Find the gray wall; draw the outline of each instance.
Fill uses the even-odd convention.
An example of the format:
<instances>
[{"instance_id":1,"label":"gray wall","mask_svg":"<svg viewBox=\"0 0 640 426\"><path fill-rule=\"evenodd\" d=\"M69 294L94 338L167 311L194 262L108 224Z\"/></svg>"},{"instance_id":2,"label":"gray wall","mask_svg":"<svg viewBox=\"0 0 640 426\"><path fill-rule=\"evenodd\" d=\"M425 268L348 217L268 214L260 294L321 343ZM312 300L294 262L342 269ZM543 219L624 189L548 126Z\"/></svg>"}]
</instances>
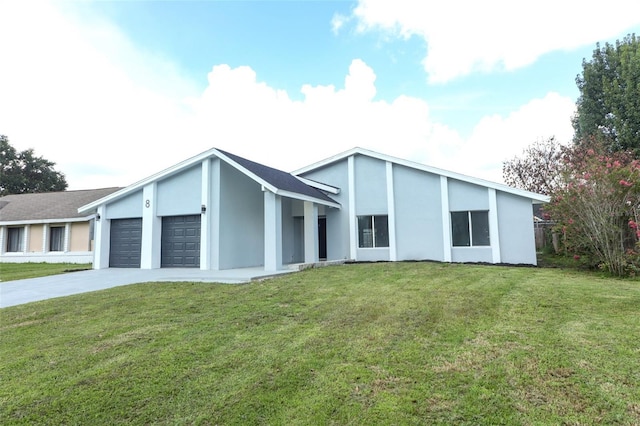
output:
<instances>
[{"instance_id":1,"label":"gray wall","mask_svg":"<svg viewBox=\"0 0 640 426\"><path fill-rule=\"evenodd\" d=\"M296 263L300 263L304 261L304 234L302 226L304 224L302 215L303 213L303 201L282 197L282 260L283 264Z\"/></svg>"},{"instance_id":2,"label":"gray wall","mask_svg":"<svg viewBox=\"0 0 640 426\"><path fill-rule=\"evenodd\" d=\"M220 167L221 182L220 195L220 269L259 266L264 264L264 196L259 184L249 178L222 161Z\"/></svg>"},{"instance_id":3,"label":"gray wall","mask_svg":"<svg viewBox=\"0 0 640 426\"><path fill-rule=\"evenodd\" d=\"M534 235L532 202L528 199L499 191L497 193L498 217L498 225L500 237L501 262L505 263L522 264L537 264L536 256Z\"/></svg>"},{"instance_id":4,"label":"gray wall","mask_svg":"<svg viewBox=\"0 0 640 426\"><path fill-rule=\"evenodd\" d=\"M355 157L355 193L356 215L364 215L387 214L386 162L373 158L359 155Z\"/></svg>"},{"instance_id":5,"label":"gray wall","mask_svg":"<svg viewBox=\"0 0 640 426\"><path fill-rule=\"evenodd\" d=\"M449 211L456 211L489 210L489 200L488 189L485 187L457 180L453 179L448 179L449 205Z\"/></svg>"},{"instance_id":6,"label":"gray wall","mask_svg":"<svg viewBox=\"0 0 640 426\"><path fill-rule=\"evenodd\" d=\"M142 217L143 203L143 192L141 188L140 190L110 203L106 205L106 212L105 214L107 219L130 218L137 218Z\"/></svg>"},{"instance_id":7,"label":"gray wall","mask_svg":"<svg viewBox=\"0 0 640 426\"><path fill-rule=\"evenodd\" d=\"M397 254L397 260L444 260L443 247L440 176L394 164L393 171L395 202Z\"/></svg>"},{"instance_id":8,"label":"gray wall","mask_svg":"<svg viewBox=\"0 0 640 426\"><path fill-rule=\"evenodd\" d=\"M325 211L327 231L327 260L338 260L350 258L349 242L349 213L348 209L349 205L348 168L346 159L329 166L304 174L303 177L330 185L341 189L339 194L331 194L330 196L341 205L341 209L332 208L326 207Z\"/></svg>"},{"instance_id":9,"label":"gray wall","mask_svg":"<svg viewBox=\"0 0 640 426\"><path fill-rule=\"evenodd\" d=\"M192 214L200 214L201 209L202 167L200 163L187 170L158 182L157 187L157 216L170 216Z\"/></svg>"}]
</instances>

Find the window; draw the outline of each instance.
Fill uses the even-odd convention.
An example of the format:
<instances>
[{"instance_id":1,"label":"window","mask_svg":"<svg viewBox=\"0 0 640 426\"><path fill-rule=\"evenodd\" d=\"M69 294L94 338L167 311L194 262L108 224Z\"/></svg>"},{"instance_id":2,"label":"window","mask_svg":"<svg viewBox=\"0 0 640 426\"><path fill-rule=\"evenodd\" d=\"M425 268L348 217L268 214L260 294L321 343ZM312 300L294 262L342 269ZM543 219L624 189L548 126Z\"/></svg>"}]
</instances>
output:
<instances>
[{"instance_id":1,"label":"window","mask_svg":"<svg viewBox=\"0 0 640 426\"><path fill-rule=\"evenodd\" d=\"M49 251L64 251L64 241L65 227L51 227L50 230Z\"/></svg>"},{"instance_id":2,"label":"window","mask_svg":"<svg viewBox=\"0 0 640 426\"><path fill-rule=\"evenodd\" d=\"M375 216L358 216L358 225L359 247L362 248L385 247L389 247L388 224L388 215L377 215Z\"/></svg>"},{"instance_id":3,"label":"window","mask_svg":"<svg viewBox=\"0 0 640 426\"><path fill-rule=\"evenodd\" d=\"M451 212L452 240L453 246L490 246L488 211L463 211L461 212Z\"/></svg>"},{"instance_id":4,"label":"window","mask_svg":"<svg viewBox=\"0 0 640 426\"><path fill-rule=\"evenodd\" d=\"M22 252L23 250L24 231L24 227L15 227L7 229L7 246L6 248L7 252Z\"/></svg>"}]
</instances>

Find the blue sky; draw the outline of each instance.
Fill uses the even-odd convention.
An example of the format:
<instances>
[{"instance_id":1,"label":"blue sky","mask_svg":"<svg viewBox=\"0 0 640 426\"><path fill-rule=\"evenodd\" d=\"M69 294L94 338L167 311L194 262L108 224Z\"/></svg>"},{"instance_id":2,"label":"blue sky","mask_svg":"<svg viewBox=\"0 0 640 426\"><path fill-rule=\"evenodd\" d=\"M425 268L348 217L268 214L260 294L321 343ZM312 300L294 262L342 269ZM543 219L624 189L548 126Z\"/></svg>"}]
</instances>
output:
<instances>
[{"instance_id":1,"label":"blue sky","mask_svg":"<svg viewBox=\"0 0 640 426\"><path fill-rule=\"evenodd\" d=\"M579 3L542 0L533 5L495 0L461 2L451 5L432 2L363 0L355 1L233 1L3 2L0 7L0 86L0 129L19 150L30 147L54 162L67 175L71 189L126 185L214 146L284 170L292 170L357 146L500 182L502 163L537 139L554 136L568 144L572 134L570 120L578 93L574 82L583 58L589 58L597 42L614 41L640 29L640 6L635 1L612 0L607 7L621 11L615 20L603 20L599 10L581 9Z\"/></svg>"}]
</instances>

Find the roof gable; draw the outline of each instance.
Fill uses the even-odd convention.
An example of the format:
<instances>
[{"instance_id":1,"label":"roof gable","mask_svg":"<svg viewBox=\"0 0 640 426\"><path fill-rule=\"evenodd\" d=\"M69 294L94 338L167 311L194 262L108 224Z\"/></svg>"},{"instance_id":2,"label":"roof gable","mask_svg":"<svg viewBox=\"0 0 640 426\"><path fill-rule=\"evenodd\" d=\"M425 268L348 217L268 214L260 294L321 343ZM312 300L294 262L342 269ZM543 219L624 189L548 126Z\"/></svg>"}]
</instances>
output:
<instances>
[{"instance_id":1,"label":"roof gable","mask_svg":"<svg viewBox=\"0 0 640 426\"><path fill-rule=\"evenodd\" d=\"M165 179L209 158L217 158L232 166L270 191L274 193L292 198L317 202L332 207L340 207L340 205L321 191L306 184L296 177L289 173L257 163L219 149L213 148L133 184L119 191L80 207L78 211L83 212L91 211L102 204L114 201L140 189L149 183Z\"/></svg>"},{"instance_id":2,"label":"roof gable","mask_svg":"<svg viewBox=\"0 0 640 426\"><path fill-rule=\"evenodd\" d=\"M547 196L524 190L511 187L507 185L469 176L462 174L406 160L362 148L356 147L349 150L307 166L292 172L293 175L304 177L305 174L334 164L354 155L362 155L423 171L458 180L465 182L490 188L530 199L534 202L539 203L546 203L551 199Z\"/></svg>"}]
</instances>

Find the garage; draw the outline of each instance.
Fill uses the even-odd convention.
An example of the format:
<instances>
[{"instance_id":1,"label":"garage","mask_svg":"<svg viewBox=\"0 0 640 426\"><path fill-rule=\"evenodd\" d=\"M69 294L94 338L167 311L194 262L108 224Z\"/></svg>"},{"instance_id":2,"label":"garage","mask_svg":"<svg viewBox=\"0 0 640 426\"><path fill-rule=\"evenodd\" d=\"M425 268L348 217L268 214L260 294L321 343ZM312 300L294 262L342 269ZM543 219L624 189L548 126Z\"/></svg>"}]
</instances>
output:
<instances>
[{"instance_id":1,"label":"garage","mask_svg":"<svg viewBox=\"0 0 640 426\"><path fill-rule=\"evenodd\" d=\"M132 218L128 219L115 219L111 220L109 263L109 267L128 268L140 268L141 260L142 222L142 218Z\"/></svg>"},{"instance_id":2,"label":"garage","mask_svg":"<svg viewBox=\"0 0 640 426\"><path fill-rule=\"evenodd\" d=\"M161 257L161 267L192 267L196 268L200 266L201 215L190 215L188 216L170 216L162 218Z\"/></svg>"}]
</instances>

